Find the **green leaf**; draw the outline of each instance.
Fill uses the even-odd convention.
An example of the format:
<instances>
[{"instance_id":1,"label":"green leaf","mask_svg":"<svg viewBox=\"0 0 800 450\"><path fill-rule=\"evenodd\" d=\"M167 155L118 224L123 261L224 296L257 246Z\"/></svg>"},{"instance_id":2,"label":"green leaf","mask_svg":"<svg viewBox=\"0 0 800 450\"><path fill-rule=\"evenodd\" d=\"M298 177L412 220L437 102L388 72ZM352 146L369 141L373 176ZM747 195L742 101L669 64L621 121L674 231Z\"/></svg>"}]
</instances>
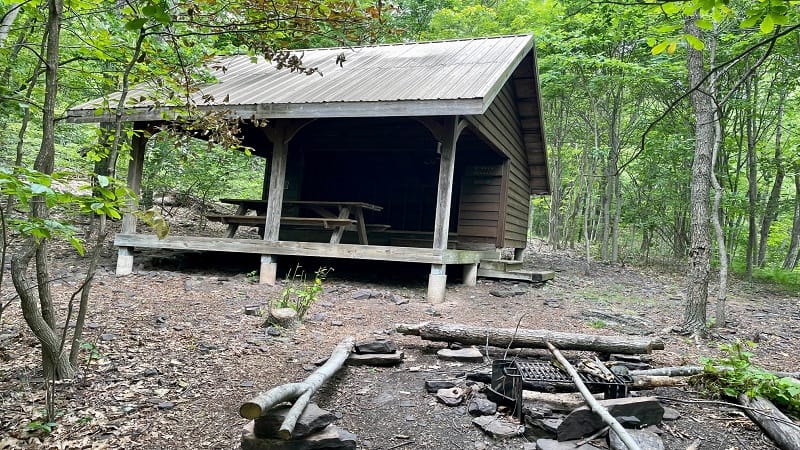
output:
<instances>
[{"instance_id":1,"label":"green leaf","mask_svg":"<svg viewBox=\"0 0 800 450\"><path fill-rule=\"evenodd\" d=\"M695 36L690 34L686 34L685 37L690 46L696 50L701 51L703 50L705 46L703 42Z\"/></svg>"},{"instance_id":2,"label":"green leaf","mask_svg":"<svg viewBox=\"0 0 800 450\"><path fill-rule=\"evenodd\" d=\"M760 25L760 29L761 33L766 34L770 33L774 30L775 26L775 24L773 20L771 15L767 15L761 23Z\"/></svg>"},{"instance_id":3,"label":"green leaf","mask_svg":"<svg viewBox=\"0 0 800 450\"><path fill-rule=\"evenodd\" d=\"M148 19L146 18L137 18L129 21L125 24L125 29L129 30L134 31L141 29L147 23Z\"/></svg>"},{"instance_id":4,"label":"green leaf","mask_svg":"<svg viewBox=\"0 0 800 450\"><path fill-rule=\"evenodd\" d=\"M100 186L105 187L106 187L110 184L109 179L107 176L101 175L97 175L98 182Z\"/></svg>"},{"instance_id":5,"label":"green leaf","mask_svg":"<svg viewBox=\"0 0 800 450\"><path fill-rule=\"evenodd\" d=\"M695 22L698 27L703 30L707 30L708 31L713 29L713 22L709 20L703 19L697 19Z\"/></svg>"},{"instance_id":6,"label":"green leaf","mask_svg":"<svg viewBox=\"0 0 800 450\"><path fill-rule=\"evenodd\" d=\"M787 15L779 14L773 12L769 14L769 16L776 25L785 25L789 23L789 19Z\"/></svg>"},{"instance_id":7,"label":"green leaf","mask_svg":"<svg viewBox=\"0 0 800 450\"><path fill-rule=\"evenodd\" d=\"M677 13L681 11L681 6L680 2L668 2L664 4L661 7L664 12L668 14L673 14Z\"/></svg>"},{"instance_id":8,"label":"green leaf","mask_svg":"<svg viewBox=\"0 0 800 450\"><path fill-rule=\"evenodd\" d=\"M665 41L664 41L655 46L650 50L653 55L657 55L663 53L669 44L669 42Z\"/></svg>"}]
</instances>

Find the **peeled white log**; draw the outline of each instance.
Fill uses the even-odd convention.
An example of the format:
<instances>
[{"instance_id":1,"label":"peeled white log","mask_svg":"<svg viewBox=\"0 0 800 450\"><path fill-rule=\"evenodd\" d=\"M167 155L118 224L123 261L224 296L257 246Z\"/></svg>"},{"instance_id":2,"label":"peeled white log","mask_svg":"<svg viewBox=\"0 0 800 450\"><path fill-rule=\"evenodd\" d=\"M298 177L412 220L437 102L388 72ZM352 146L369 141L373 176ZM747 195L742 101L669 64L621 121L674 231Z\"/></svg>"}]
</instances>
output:
<instances>
[{"instance_id":1,"label":"peeled white log","mask_svg":"<svg viewBox=\"0 0 800 450\"><path fill-rule=\"evenodd\" d=\"M279 435L284 439L290 439L296 423L303 412L313 394L330 378L341 368L352 350L354 342L353 337L347 337L335 347L329 359L303 381L298 383L290 383L278 386L258 395L241 405L239 412L242 417L249 419L254 419L264 414L271 408L283 402L294 401L279 431Z\"/></svg>"},{"instance_id":2,"label":"peeled white log","mask_svg":"<svg viewBox=\"0 0 800 450\"><path fill-rule=\"evenodd\" d=\"M642 450L627 431L622 426L595 398L582 381L580 376L575 369L556 347L549 342L546 343L549 350L570 375L582 395L593 412L597 413L600 418L610 427L630 450Z\"/></svg>"}]
</instances>

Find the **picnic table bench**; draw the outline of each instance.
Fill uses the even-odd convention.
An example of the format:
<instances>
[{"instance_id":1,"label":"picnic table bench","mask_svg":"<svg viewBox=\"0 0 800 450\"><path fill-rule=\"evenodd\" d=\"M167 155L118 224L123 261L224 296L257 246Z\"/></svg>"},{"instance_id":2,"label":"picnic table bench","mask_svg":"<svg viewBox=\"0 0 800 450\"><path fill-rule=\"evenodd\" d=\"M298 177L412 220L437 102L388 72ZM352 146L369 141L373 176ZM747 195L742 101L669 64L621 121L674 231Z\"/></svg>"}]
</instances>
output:
<instances>
[{"instance_id":1,"label":"picnic table bench","mask_svg":"<svg viewBox=\"0 0 800 450\"><path fill-rule=\"evenodd\" d=\"M358 232L359 244L368 245L367 230L381 231L388 229L390 225L380 224L365 224L363 210L381 211L383 207L363 202L341 201L343 202L329 201L289 200L283 202L283 206L292 206L309 211L315 215L310 217L294 216L282 216L280 220L281 225L312 227L322 228L326 230L333 230L330 243L335 244L340 243L344 230L354 230ZM233 237L239 226L252 226L265 227L267 200L239 199L219 199L223 203L234 204L238 206L235 215L225 215L211 214L206 216L208 220L228 224L228 237ZM249 211L255 211L255 215L248 215Z\"/></svg>"}]
</instances>

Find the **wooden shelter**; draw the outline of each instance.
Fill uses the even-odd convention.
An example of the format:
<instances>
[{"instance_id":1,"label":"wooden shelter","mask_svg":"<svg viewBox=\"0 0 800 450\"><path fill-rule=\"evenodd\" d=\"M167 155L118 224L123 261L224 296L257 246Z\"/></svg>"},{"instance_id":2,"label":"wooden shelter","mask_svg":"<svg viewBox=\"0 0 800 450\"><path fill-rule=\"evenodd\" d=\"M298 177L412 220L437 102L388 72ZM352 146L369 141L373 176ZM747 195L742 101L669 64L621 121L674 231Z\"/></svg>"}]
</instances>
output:
<instances>
[{"instance_id":1,"label":"wooden shelter","mask_svg":"<svg viewBox=\"0 0 800 450\"><path fill-rule=\"evenodd\" d=\"M254 253L262 255L260 281L274 284L277 274L277 257L287 255L395 261L431 264L427 295L434 301L444 298L447 265L464 265L464 283L474 284L480 259L496 257L498 248L524 249L527 239L531 195L550 193L541 115L541 105L533 36L522 35L474 39L297 51L306 66L318 68L322 75L303 76L245 56L232 56L215 61L211 67L218 80L202 87L194 96L198 109L222 111L240 122L242 142L267 160L263 198L240 204L239 215L214 218L231 224L231 231L238 225L260 225L264 240L237 239L233 231L226 237L169 236L161 241L152 235L137 233L135 217L127 215L114 243L119 247L117 274L132 272L134 247ZM151 129L175 117L177 109L148 102L128 105L123 116L138 129ZM112 119L115 111L101 108L108 101L96 100L68 110L68 120L75 122L103 122ZM128 174L128 185L138 193L141 180L146 138L135 138ZM308 218L299 210L309 206L324 215ZM150 91L146 84L131 92L131 99L143 98L137 90ZM319 206L337 206L339 210L326 213ZM257 217L244 216L249 204Z\"/></svg>"}]
</instances>

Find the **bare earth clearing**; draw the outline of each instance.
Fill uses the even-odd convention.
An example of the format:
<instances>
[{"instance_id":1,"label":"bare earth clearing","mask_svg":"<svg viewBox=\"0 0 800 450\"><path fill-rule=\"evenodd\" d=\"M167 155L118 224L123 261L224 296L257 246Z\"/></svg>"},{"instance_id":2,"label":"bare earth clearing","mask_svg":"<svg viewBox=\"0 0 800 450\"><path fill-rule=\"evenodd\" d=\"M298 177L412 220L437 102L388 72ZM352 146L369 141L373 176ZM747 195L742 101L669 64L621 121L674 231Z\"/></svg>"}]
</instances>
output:
<instances>
[{"instance_id":1,"label":"bare earth clearing","mask_svg":"<svg viewBox=\"0 0 800 450\"><path fill-rule=\"evenodd\" d=\"M351 334L359 341L389 336L405 351L406 361L396 368L345 367L315 398L319 405L342 415L337 425L359 436L359 449L521 449L525 438L495 442L473 426L463 408L446 408L423 390L425 379L449 378L482 365L439 362L434 353L445 345L393 333L394 324L435 321L513 328L521 318L521 327L601 334L643 334L662 337L667 349L653 353L653 366L697 364L699 355L716 355L719 342L738 339L758 339L754 362L772 370L800 371L796 342L800 334L800 304L797 295L734 280L729 299L733 323L700 345L669 331L682 317L683 276L656 270L594 264L586 276L582 258L566 252L554 254L537 241L525 252L528 266L557 271L556 280L541 286L482 280L473 288L449 283L446 303L431 305L425 299L425 266L413 277L398 273L411 267L331 261L335 269L319 302L312 307L302 328L277 337L267 336L260 317L244 315L244 306L264 304L281 289L252 283L245 274L257 267L256 260L237 256L166 253L137 256L138 273L117 279L113 274L115 252L110 246L96 280L86 337L98 350L78 379L57 385L57 407L63 413L50 437L23 430L26 424L41 417L45 398L38 362L39 346L24 324L17 304L6 311L0 330L0 448L145 448L149 449L238 448L244 420L237 415L239 404L254 394L283 383L303 380L343 337ZM670 402L683 416L661 429L668 449L684 449L698 438L702 449L769 449L775 446L737 409L708 404ZM64 301L82 280L82 264L70 256L55 260L56 290ZM622 314L639 319L635 324L618 326L598 320L590 311ZM689 390L662 389L654 394L686 399L698 397ZM523 290L521 295L499 299L491 291ZM312 271L321 262L307 262ZM373 296L359 299L367 289Z\"/></svg>"}]
</instances>

